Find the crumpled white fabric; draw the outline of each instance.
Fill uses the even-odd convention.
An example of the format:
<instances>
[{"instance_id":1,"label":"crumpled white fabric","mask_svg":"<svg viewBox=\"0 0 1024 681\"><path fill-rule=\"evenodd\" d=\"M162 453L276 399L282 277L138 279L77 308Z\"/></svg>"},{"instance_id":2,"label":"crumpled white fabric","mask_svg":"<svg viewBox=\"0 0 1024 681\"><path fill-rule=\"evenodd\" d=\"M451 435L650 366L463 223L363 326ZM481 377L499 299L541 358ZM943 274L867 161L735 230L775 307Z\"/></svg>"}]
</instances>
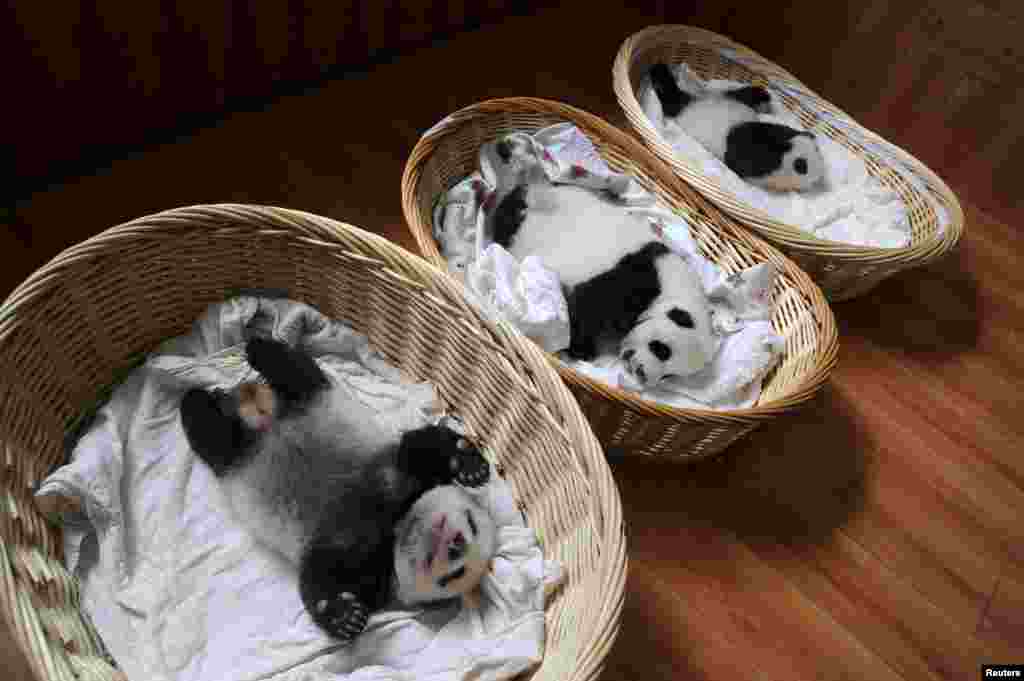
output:
<instances>
[{"instance_id":1,"label":"crumpled white fabric","mask_svg":"<svg viewBox=\"0 0 1024 681\"><path fill-rule=\"evenodd\" d=\"M79 500L85 515L66 518L64 535L68 567L81 579L83 604L110 652L128 678L185 681L301 680L318 681L501 680L537 665L544 653L544 590L562 577L558 564L544 560L536 534L522 522L508 485L493 472L493 482L476 492L488 500L501 525L495 568L483 579L480 609L465 609L458 605L407 610L394 606L372 616L368 628L353 646L340 647L314 625L299 600L295 570L253 541L230 514L212 472L192 454L181 427L178 404L188 387L230 387L251 375L243 351L243 328L248 324L293 343L300 341L318 355L318 361L357 397L377 410L382 422L398 431L442 418L442 406L430 384L411 382L373 352L364 336L304 305L281 299L240 297L210 307L188 334L166 342L120 385L74 450L71 462L48 476L36 494L59 494Z\"/></svg>"},{"instance_id":2,"label":"crumpled white fabric","mask_svg":"<svg viewBox=\"0 0 1024 681\"><path fill-rule=\"evenodd\" d=\"M531 256L520 262L498 244L489 244L467 271L468 284L491 306L499 310L503 317L544 348L563 348L569 346L570 332L567 304L557 275L543 266L539 258Z\"/></svg>"},{"instance_id":3,"label":"crumpled white fabric","mask_svg":"<svg viewBox=\"0 0 1024 681\"><path fill-rule=\"evenodd\" d=\"M824 134L816 135L827 169L823 188L801 192L781 192L768 190L745 182L716 157L684 132L673 121L664 119L660 101L651 87L649 78L644 75L636 94L642 109L659 133L684 157L698 164L704 174L716 180L725 190L780 221L798 227L819 238L857 245L887 248L900 248L910 243L911 233L908 210L897 192L883 185L870 175L864 162L845 147ZM693 94L709 91L719 91L747 84L725 80L702 81L685 63L671 66L682 89ZM781 105L769 88L772 98L772 113L759 115L760 119L781 123L800 130L808 130L798 118ZM821 133L813 126L809 132Z\"/></svg>"},{"instance_id":4,"label":"crumpled white fabric","mask_svg":"<svg viewBox=\"0 0 1024 681\"><path fill-rule=\"evenodd\" d=\"M700 255L685 220L661 204L632 177L612 171L583 132L570 123L561 123L539 130L531 136L521 132L516 138L525 143L517 163L534 164L529 170L543 173L552 182L580 185L615 196L629 212L645 217L654 237L662 239L673 251L683 256L699 274L713 310L716 329L722 340L715 360L702 372L664 384L657 389L638 392L642 397L673 406L688 408L734 409L752 406L760 396L762 379L774 367L785 346L770 324L774 306L769 296L778 274L774 266L766 262L727 278L719 266ZM499 179L490 144L480 149L480 169L440 196L434 207L434 233L451 272L462 280L482 310L493 316L505 319L549 352L559 352L568 346L570 333L567 305L558 278L537 258L527 257L521 263L499 245L487 242L483 226L486 212L491 208ZM562 352L561 359L576 370L615 387L637 391L614 351L590 362L571 360Z\"/></svg>"}]
</instances>

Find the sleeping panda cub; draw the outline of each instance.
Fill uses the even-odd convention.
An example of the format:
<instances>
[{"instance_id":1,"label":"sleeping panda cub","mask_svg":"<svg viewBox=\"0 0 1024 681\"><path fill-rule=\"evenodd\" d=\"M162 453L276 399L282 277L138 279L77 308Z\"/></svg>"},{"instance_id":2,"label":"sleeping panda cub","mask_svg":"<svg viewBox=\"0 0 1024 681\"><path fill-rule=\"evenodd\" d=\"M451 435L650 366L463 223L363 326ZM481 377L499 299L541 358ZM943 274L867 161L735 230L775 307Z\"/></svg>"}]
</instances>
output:
<instances>
[{"instance_id":1,"label":"sleeping panda cub","mask_svg":"<svg viewBox=\"0 0 1024 681\"><path fill-rule=\"evenodd\" d=\"M711 312L699 278L684 259L671 251L654 236L645 218L633 215L607 195L579 186L551 183L522 149L523 142L513 134L494 143L495 169L497 176L496 199L484 226L492 239L520 260L528 256L538 256L546 267L557 274L566 293L570 326L569 357L592 361L606 345L615 345L626 372L641 387L652 387L668 376L684 376L701 370L718 350L711 331Z\"/></svg>"},{"instance_id":2,"label":"sleeping panda cub","mask_svg":"<svg viewBox=\"0 0 1024 681\"><path fill-rule=\"evenodd\" d=\"M782 124L757 120L757 113L768 113L771 97L767 90L755 85L697 97L682 90L666 63L652 65L649 73L653 89L661 104L664 116L676 124L740 177L752 184L777 191L806 190L818 184L825 175L825 164L814 135Z\"/></svg>"},{"instance_id":3,"label":"sleeping panda cub","mask_svg":"<svg viewBox=\"0 0 1024 681\"><path fill-rule=\"evenodd\" d=\"M251 338L245 347L249 362L267 383L246 382L231 392L191 389L181 403L182 424L191 448L215 473L235 516L255 538L297 567L301 600L315 623L330 635L350 641L364 629L370 614L394 596L407 605L468 595L487 571L496 547L496 528L491 514L460 486L476 487L488 482L491 468L480 453L450 428L426 425L397 437L381 425L370 409L333 384L308 353L273 339Z\"/></svg>"}]
</instances>

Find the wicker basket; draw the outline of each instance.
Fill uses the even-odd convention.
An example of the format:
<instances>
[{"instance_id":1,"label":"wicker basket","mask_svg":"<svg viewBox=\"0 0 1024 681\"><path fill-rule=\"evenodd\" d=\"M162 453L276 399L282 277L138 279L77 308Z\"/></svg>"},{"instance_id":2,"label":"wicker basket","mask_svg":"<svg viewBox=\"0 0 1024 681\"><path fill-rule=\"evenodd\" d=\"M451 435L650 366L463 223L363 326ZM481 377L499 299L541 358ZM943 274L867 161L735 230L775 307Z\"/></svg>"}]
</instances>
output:
<instances>
[{"instance_id":1,"label":"wicker basket","mask_svg":"<svg viewBox=\"0 0 1024 681\"><path fill-rule=\"evenodd\" d=\"M430 380L492 458L503 467L529 523L539 532L546 556L561 561L568 580L547 603L547 655L532 679L595 679L617 632L623 597L626 561L620 497L599 445L575 401L536 347L517 333L482 319L465 301L457 281L382 238L332 220L292 210L236 205L177 208L115 227L64 252L17 288L0 308L0 443L4 456L0 589L3 611L39 679L119 679L122 675L104 661L97 637L79 610L78 586L61 562L60 531L45 523L32 500L32 489L66 457L61 441L68 426L124 368L165 339L185 332L209 303L224 299L243 286L279 289L360 330L393 363L417 377Z\"/></svg>"},{"instance_id":2,"label":"wicker basket","mask_svg":"<svg viewBox=\"0 0 1024 681\"><path fill-rule=\"evenodd\" d=\"M764 261L773 261L781 273L772 295L778 303L773 325L786 340L785 356L776 370L766 378L760 404L748 409L725 411L678 409L645 400L582 375L551 356L551 360L578 399L598 437L610 453L633 454L687 462L713 455L766 421L796 408L821 388L836 360L837 336L834 318L819 288L799 268L766 243L741 229L677 178L635 139L592 115L567 105L539 99L515 98L481 102L452 114L426 133L413 150L406 166L402 184L403 212L423 254L434 263L444 265L432 231L432 207L437 197L477 168L479 146L511 131L534 131L554 123L571 121L594 142L600 154L614 168L631 174L694 225L693 235L703 253L731 273Z\"/></svg>"},{"instance_id":3,"label":"wicker basket","mask_svg":"<svg viewBox=\"0 0 1024 681\"><path fill-rule=\"evenodd\" d=\"M961 237L964 217L959 202L944 182L914 157L856 123L850 116L819 97L788 72L745 47L712 32L683 25L652 26L629 37L621 47L614 65L614 90L631 125L649 147L679 175L727 213L781 249L807 271L833 302L860 296L894 273L928 263L950 251ZM902 248L879 248L849 245L817 238L798 228L778 221L722 189L715 180L703 174L697 164L682 157L661 137L643 112L634 92L651 65L658 62L685 63L704 79L720 78L770 87L786 107L808 127L815 126L862 158L873 176L899 194L908 208L912 233L910 245ZM941 226L936 204L947 213L948 223Z\"/></svg>"}]
</instances>

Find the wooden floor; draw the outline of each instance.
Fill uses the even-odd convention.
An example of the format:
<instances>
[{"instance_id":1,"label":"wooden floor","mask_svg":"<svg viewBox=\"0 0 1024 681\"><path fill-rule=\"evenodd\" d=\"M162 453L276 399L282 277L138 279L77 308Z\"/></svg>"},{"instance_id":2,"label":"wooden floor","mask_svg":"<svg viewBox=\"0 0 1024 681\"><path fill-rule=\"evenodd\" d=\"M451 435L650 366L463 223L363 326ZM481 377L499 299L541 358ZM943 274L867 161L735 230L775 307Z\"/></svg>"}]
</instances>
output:
<instances>
[{"instance_id":1,"label":"wooden floor","mask_svg":"<svg viewBox=\"0 0 1024 681\"><path fill-rule=\"evenodd\" d=\"M788 681L978 679L981 663L1024 663L1024 422L1020 389L1024 374L1024 249L1019 179L1005 180L1013 159L999 150L1020 147L1021 126L984 118L985 104L971 99L975 119L961 112L944 125L893 83L912 81L933 100L945 101L941 79L921 84L908 67L935 68L935 52L913 61L914 49L896 68L859 71L856 89L806 51L802 57L767 39L754 48L779 59L836 103L948 176L966 211L966 238L945 262L900 276L861 299L835 307L842 334L840 364L824 393L801 414L762 429L717 460L691 469L648 463L625 463L616 466L630 532L631 567L621 634L607 660L606 681L680 679ZM602 21L587 22L577 1L460 38L259 111L232 116L218 126L37 196L15 207L12 228L0 234L0 295L62 248L123 220L181 204L226 201L278 204L314 211L381 232L412 249L400 217L399 182L404 160L421 132L458 106L492 96L536 95L562 99L622 124L611 88L610 65L621 39L658 18L652 11L602 6ZM864 4L873 13L837 49L847 63L878 58L871 32L889 25L892 39L925 40L913 31L933 24L882 18L878 2ZM543 54L524 54L502 66L503 45L543 44ZM1002 111L1024 88L1019 69L1006 97L988 109ZM18 681L30 678L17 657L0 661ZM988 141L957 155L955 134ZM708 27L728 26L729 16L721 12ZM1006 32L989 34L981 42L1003 40ZM966 10L1001 3L965 3Z\"/></svg>"}]
</instances>

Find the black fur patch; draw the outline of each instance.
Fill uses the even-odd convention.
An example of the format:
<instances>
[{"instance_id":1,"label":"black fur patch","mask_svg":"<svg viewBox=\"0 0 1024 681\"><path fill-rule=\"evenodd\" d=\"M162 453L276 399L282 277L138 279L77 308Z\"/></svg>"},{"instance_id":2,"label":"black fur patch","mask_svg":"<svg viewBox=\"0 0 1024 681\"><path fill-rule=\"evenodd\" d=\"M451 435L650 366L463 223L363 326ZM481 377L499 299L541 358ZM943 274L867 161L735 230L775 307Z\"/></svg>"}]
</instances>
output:
<instances>
[{"instance_id":1,"label":"black fur patch","mask_svg":"<svg viewBox=\"0 0 1024 681\"><path fill-rule=\"evenodd\" d=\"M328 387L330 383L328 378L316 363L312 356L300 349L291 347L283 342L267 338L255 337L247 341L246 352L250 365L264 377L279 397L285 398L285 406L290 408L306 402L318 393Z\"/></svg>"},{"instance_id":2,"label":"black fur patch","mask_svg":"<svg viewBox=\"0 0 1024 681\"><path fill-rule=\"evenodd\" d=\"M219 476L243 462L260 438L259 434L246 426L239 416L237 399L225 392L191 389L184 395L180 408L183 429L193 451ZM299 409L317 394L329 386L329 380L309 354L279 341L268 338L256 337L247 341L246 350L248 361L269 383L279 401L277 417L285 417L293 411Z\"/></svg>"},{"instance_id":3,"label":"black fur patch","mask_svg":"<svg viewBox=\"0 0 1024 681\"><path fill-rule=\"evenodd\" d=\"M653 355L659 360L663 362L667 361L671 357L672 353L671 348L666 344L661 341L656 340L649 342L648 346Z\"/></svg>"},{"instance_id":4,"label":"black fur patch","mask_svg":"<svg viewBox=\"0 0 1024 681\"><path fill-rule=\"evenodd\" d=\"M655 261L670 252L660 241L651 241L637 251L623 256L614 267L578 285L569 292L567 299L571 330L569 353L572 358L588 360L596 356L598 340L606 337L619 340L631 331L637 319L662 292Z\"/></svg>"},{"instance_id":5,"label":"black fur patch","mask_svg":"<svg viewBox=\"0 0 1024 681\"><path fill-rule=\"evenodd\" d=\"M690 94L680 89L669 67L663 63L659 63L652 66L649 73L653 88L661 104L664 115L670 117L678 116L681 111L693 101L694 97Z\"/></svg>"},{"instance_id":6,"label":"black fur patch","mask_svg":"<svg viewBox=\"0 0 1024 681\"><path fill-rule=\"evenodd\" d=\"M370 490L352 490L324 513L313 540L302 557L299 573L300 594L307 610L317 624L333 635L337 635L329 620L338 615L329 611L326 617L318 617L317 606L323 599L333 604L343 592L353 593L370 611L378 610L387 600L391 586L395 539L390 529L400 516L401 503L381 498Z\"/></svg>"},{"instance_id":7,"label":"black fur patch","mask_svg":"<svg viewBox=\"0 0 1024 681\"><path fill-rule=\"evenodd\" d=\"M500 140L495 146L496 153L504 163L508 163L510 160L512 151L511 146L507 140Z\"/></svg>"},{"instance_id":8,"label":"black fur patch","mask_svg":"<svg viewBox=\"0 0 1024 681\"><path fill-rule=\"evenodd\" d=\"M463 566L444 576L437 581L438 586L441 588L445 588L452 582L465 576L466 571L465 566Z\"/></svg>"},{"instance_id":9,"label":"black fur patch","mask_svg":"<svg viewBox=\"0 0 1024 681\"><path fill-rule=\"evenodd\" d=\"M258 434L248 429L237 414L237 404L233 413L225 411L224 401L229 398L226 394L194 388L188 391L183 398L180 409L183 428L191 448L213 471L218 478L232 468L243 463L259 438Z\"/></svg>"},{"instance_id":10,"label":"black fur patch","mask_svg":"<svg viewBox=\"0 0 1024 681\"><path fill-rule=\"evenodd\" d=\"M673 306L667 313L668 318L681 327L691 329L695 328L695 323L691 315L687 311Z\"/></svg>"},{"instance_id":11,"label":"black fur patch","mask_svg":"<svg viewBox=\"0 0 1024 681\"><path fill-rule=\"evenodd\" d=\"M780 168L783 156L792 148L792 138L805 133L781 124L759 121L753 121L736 125L729 131L726 141L725 164L741 177L761 177L772 173Z\"/></svg>"},{"instance_id":12,"label":"black fur patch","mask_svg":"<svg viewBox=\"0 0 1024 681\"><path fill-rule=\"evenodd\" d=\"M451 483L454 479L467 486L479 486L486 483L489 478L490 468L486 460L475 447L460 447L459 442L464 439L448 427L437 425L428 425L402 434L396 459L398 466L413 475L427 488Z\"/></svg>"},{"instance_id":13,"label":"black fur patch","mask_svg":"<svg viewBox=\"0 0 1024 681\"><path fill-rule=\"evenodd\" d=\"M755 111L764 112L768 110L768 106L771 101L771 96L767 90L760 86L747 86L724 92L724 96L744 104Z\"/></svg>"},{"instance_id":14,"label":"black fur patch","mask_svg":"<svg viewBox=\"0 0 1024 681\"><path fill-rule=\"evenodd\" d=\"M526 185L518 185L502 198L496 206L492 220L492 240L507 250L525 219L527 206L526 200L526 194L528 190Z\"/></svg>"},{"instance_id":15,"label":"black fur patch","mask_svg":"<svg viewBox=\"0 0 1024 681\"><path fill-rule=\"evenodd\" d=\"M801 175L806 175L808 171L808 167L807 160L801 157L796 159L793 163L793 167L796 172Z\"/></svg>"}]
</instances>

